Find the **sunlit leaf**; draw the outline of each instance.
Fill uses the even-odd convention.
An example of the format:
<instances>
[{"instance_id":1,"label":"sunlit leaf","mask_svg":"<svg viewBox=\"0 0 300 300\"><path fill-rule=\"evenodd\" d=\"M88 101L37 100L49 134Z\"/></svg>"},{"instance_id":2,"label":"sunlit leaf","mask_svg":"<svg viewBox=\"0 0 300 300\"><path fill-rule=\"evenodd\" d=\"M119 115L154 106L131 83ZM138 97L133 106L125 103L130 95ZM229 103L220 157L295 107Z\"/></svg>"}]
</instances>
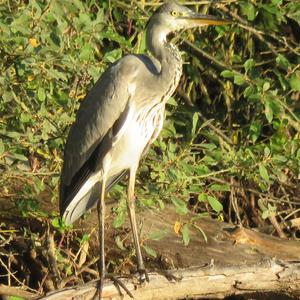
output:
<instances>
[{"instance_id":1,"label":"sunlit leaf","mask_svg":"<svg viewBox=\"0 0 300 300\"><path fill-rule=\"evenodd\" d=\"M114 228L118 228L122 226L124 224L126 216L125 212L122 212L118 214L117 215L114 219L113 222L113 226Z\"/></svg>"},{"instance_id":2,"label":"sunlit leaf","mask_svg":"<svg viewBox=\"0 0 300 300\"><path fill-rule=\"evenodd\" d=\"M271 101L266 101L265 106L265 114L268 121L270 123L272 122L273 118L274 115L272 106L270 102Z\"/></svg>"},{"instance_id":3,"label":"sunlit leaf","mask_svg":"<svg viewBox=\"0 0 300 300\"><path fill-rule=\"evenodd\" d=\"M39 100L42 101L44 101L46 98L46 96L44 88L40 87L39 87L37 91L37 95Z\"/></svg>"},{"instance_id":4,"label":"sunlit leaf","mask_svg":"<svg viewBox=\"0 0 300 300\"><path fill-rule=\"evenodd\" d=\"M282 68L286 70L290 67L290 64L287 58L281 54L278 54L277 58L276 59L276 63Z\"/></svg>"},{"instance_id":5,"label":"sunlit leaf","mask_svg":"<svg viewBox=\"0 0 300 300\"><path fill-rule=\"evenodd\" d=\"M291 88L294 91L300 91L300 71L298 71L294 73L291 77L289 81Z\"/></svg>"},{"instance_id":6,"label":"sunlit leaf","mask_svg":"<svg viewBox=\"0 0 300 300\"><path fill-rule=\"evenodd\" d=\"M209 186L209 190L214 191L230 191L230 186L227 184L211 184L213 185Z\"/></svg>"},{"instance_id":7,"label":"sunlit leaf","mask_svg":"<svg viewBox=\"0 0 300 300\"><path fill-rule=\"evenodd\" d=\"M120 235L118 235L115 237L115 241L117 245L121 250L125 250L127 248L125 248L122 240L121 239Z\"/></svg>"},{"instance_id":8,"label":"sunlit leaf","mask_svg":"<svg viewBox=\"0 0 300 300\"><path fill-rule=\"evenodd\" d=\"M245 80L245 78L241 75L237 74L235 75L234 76L234 82L235 84L240 85L244 84Z\"/></svg>"},{"instance_id":9,"label":"sunlit leaf","mask_svg":"<svg viewBox=\"0 0 300 300\"><path fill-rule=\"evenodd\" d=\"M184 245L186 246L188 245L190 241L189 226L188 224L184 224L182 228L182 237Z\"/></svg>"},{"instance_id":10,"label":"sunlit leaf","mask_svg":"<svg viewBox=\"0 0 300 300\"><path fill-rule=\"evenodd\" d=\"M241 2L242 13L246 15L248 20L251 21L253 21L255 18L256 14L256 10L253 4L249 2L243 2L242 4Z\"/></svg>"},{"instance_id":11,"label":"sunlit leaf","mask_svg":"<svg viewBox=\"0 0 300 300\"><path fill-rule=\"evenodd\" d=\"M267 182L269 182L269 175L267 170L265 166L261 164L259 166L259 172L262 178Z\"/></svg>"},{"instance_id":12,"label":"sunlit leaf","mask_svg":"<svg viewBox=\"0 0 300 300\"><path fill-rule=\"evenodd\" d=\"M198 121L199 117L198 113L194 113L193 115L192 122L192 135L194 135L196 131Z\"/></svg>"},{"instance_id":13,"label":"sunlit leaf","mask_svg":"<svg viewBox=\"0 0 300 300\"><path fill-rule=\"evenodd\" d=\"M5 149L4 144L2 139L0 139L0 155L2 155L4 153Z\"/></svg>"},{"instance_id":14,"label":"sunlit leaf","mask_svg":"<svg viewBox=\"0 0 300 300\"><path fill-rule=\"evenodd\" d=\"M253 60L252 58L247 60L246 61L244 64L245 71L247 72L252 69L254 68L255 64L254 58Z\"/></svg>"},{"instance_id":15,"label":"sunlit leaf","mask_svg":"<svg viewBox=\"0 0 300 300\"><path fill-rule=\"evenodd\" d=\"M178 235L181 229L181 222L177 221L173 224L175 225L173 227L175 233Z\"/></svg>"},{"instance_id":16,"label":"sunlit leaf","mask_svg":"<svg viewBox=\"0 0 300 300\"><path fill-rule=\"evenodd\" d=\"M157 257L157 252L155 250L148 246L144 245L142 246L144 250L145 250L147 254L155 258Z\"/></svg>"},{"instance_id":17,"label":"sunlit leaf","mask_svg":"<svg viewBox=\"0 0 300 300\"><path fill-rule=\"evenodd\" d=\"M235 73L229 70L224 70L226 71L222 71L220 75L225 78L230 78L234 77L234 75Z\"/></svg>"},{"instance_id":18,"label":"sunlit leaf","mask_svg":"<svg viewBox=\"0 0 300 300\"><path fill-rule=\"evenodd\" d=\"M166 236L167 232L164 230L159 230L161 231L152 232L150 233L149 238L149 239L157 241L161 240L162 238Z\"/></svg>"},{"instance_id":19,"label":"sunlit leaf","mask_svg":"<svg viewBox=\"0 0 300 300\"><path fill-rule=\"evenodd\" d=\"M207 196L207 199L210 205L213 209L215 212L219 213L223 210L223 206L216 197L212 196Z\"/></svg>"}]
</instances>

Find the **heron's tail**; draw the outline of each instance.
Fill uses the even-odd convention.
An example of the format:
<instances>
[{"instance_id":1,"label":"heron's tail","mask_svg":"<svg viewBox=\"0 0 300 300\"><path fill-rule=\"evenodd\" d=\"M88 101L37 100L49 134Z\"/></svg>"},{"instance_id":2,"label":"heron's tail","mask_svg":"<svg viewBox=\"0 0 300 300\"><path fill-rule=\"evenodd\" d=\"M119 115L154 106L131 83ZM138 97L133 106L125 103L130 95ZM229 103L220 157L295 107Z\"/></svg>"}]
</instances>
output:
<instances>
[{"instance_id":1,"label":"heron's tail","mask_svg":"<svg viewBox=\"0 0 300 300\"><path fill-rule=\"evenodd\" d=\"M101 194L102 172L98 171L89 175L83 182L84 182L76 192L69 194L66 198L65 195L66 195L65 191L67 187L63 185L61 186L60 197L60 203L61 205L60 210L63 217L66 225L70 225L83 215L86 212L96 206L97 203ZM107 183L105 188L107 192L127 174L127 170L123 170L123 171L115 175L108 178Z\"/></svg>"},{"instance_id":2,"label":"heron's tail","mask_svg":"<svg viewBox=\"0 0 300 300\"><path fill-rule=\"evenodd\" d=\"M86 212L96 206L98 200L99 200L101 188L101 176L100 172L91 174L73 197L73 199L69 199L67 207L63 211L63 217L66 225L70 225L79 218Z\"/></svg>"}]
</instances>

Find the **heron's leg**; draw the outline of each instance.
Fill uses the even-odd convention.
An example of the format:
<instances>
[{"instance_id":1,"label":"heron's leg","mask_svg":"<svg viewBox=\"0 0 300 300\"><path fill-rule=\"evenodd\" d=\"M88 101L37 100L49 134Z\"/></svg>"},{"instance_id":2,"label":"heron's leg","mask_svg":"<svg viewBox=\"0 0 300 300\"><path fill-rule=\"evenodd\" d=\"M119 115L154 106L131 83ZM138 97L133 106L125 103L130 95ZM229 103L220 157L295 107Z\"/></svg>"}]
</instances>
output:
<instances>
[{"instance_id":1,"label":"heron's leg","mask_svg":"<svg viewBox=\"0 0 300 300\"><path fill-rule=\"evenodd\" d=\"M104 243L104 239L105 233L104 235L105 219L105 194L106 178L104 175L103 178L101 186L101 191L100 198L97 205L98 218L99 226L99 234L100 254L100 258L98 264L100 279L100 285L99 290L100 298L101 300L101 294L102 292L104 279L106 274L105 259Z\"/></svg>"},{"instance_id":2,"label":"heron's leg","mask_svg":"<svg viewBox=\"0 0 300 300\"><path fill-rule=\"evenodd\" d=\"M135 184L136 172L136 168L130 170L129 174L128 195L128 200L127 204L128 208L128 212L130 220L133 236L137 259L138 271L139 272L141 277L140 276L141 281L147 280L149 282L148 274L147 273L145 269L140 247L139 238L136 221L135 206L135 199L134 192Z\"/></svg>"},{"instance_id":3,"label":"heron's leg","mask_svg":"<svg viewBox=\"0 0 300 300\"><path fill-rule=\"evenodd\" d=\"M119 287L123 288L126 293L132 298L134 298L132 294L124 284L117 278L110 274L106 274L105 255L104 243L105 231L104 229L105 225L105 196L106 180L106 176L102 177L101 191L100 198L97 205L98 218L99 226L99 232L100 254L100 258L98 263L98 267L100 275L100 280L98 290L98 299L101 299L104 281L105 278L109 278L114 281L115 284Z\"/></svg>"}]
</instances>

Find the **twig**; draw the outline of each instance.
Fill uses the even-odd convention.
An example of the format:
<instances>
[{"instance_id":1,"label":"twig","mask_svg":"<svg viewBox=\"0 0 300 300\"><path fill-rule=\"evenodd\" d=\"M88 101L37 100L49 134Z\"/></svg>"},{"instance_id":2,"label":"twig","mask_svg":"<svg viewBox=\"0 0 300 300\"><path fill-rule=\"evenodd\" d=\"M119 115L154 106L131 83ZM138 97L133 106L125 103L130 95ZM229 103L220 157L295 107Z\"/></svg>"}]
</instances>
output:
<instances>
[{"instance_id":1,"label":"twig","mask_svg":"<svg viewBox=\"0 0 300 300\"><path fill-rule=\"evenodd\" d=\"M55 244L53 235L48 228L47 236L46 239L47 251L48 257L49 267L53 275L54 281L54 285L57 290L59 283L59 282L61 279L59 273L57 264L55 256Z\"/></svg>"},{"instance_id":2,"label":"twig","mask_svg":"<svg viewBox=\"0 0 300 300\"><path fill-rule=\"evenodd\" d=\"M271 52L277 56L278 52L271 43L266 40L263 36L265 35L269 36L274 39L281 43L291 51L296 54L299 55L300 53L297 52L293 46L289 45L287 41L274 34L269 34L265 32L258 30L252 26L250 26L248 22L239 16L233 11L226 7L222 6L219 9L229 14L230 16L239 21L238 26L239 26L253 33L257 38L263 42L270 48Z\"/></svg>"},{"instance_id":3,"label":"twig","mask_svg":"<svg viewBox=\"0 0 300 300\"><path fill-rule=\"evenodd\" d=\"M209 178L213 176L226 173L231 172L236 170L236 168L237 167L233 166L231 167L217 171L216 171L206 174L195 176L191 176L191 178L196 179L208 178L209 176Z\"/></svg>"},{"instance_id":4,"label":"twig","mask_svg":"<svg viewBox=\"0 0 300 300\"><path fill-rule=\"evenodd\" d=\"M184 40L183 43L183 45L192 49L192 50L208 60L218 68L222 70L226 69L231 70L233 71L232 66L225 64L218 60L213 56L208 53L202 49L201 49L190 42L186 40Z\"/></svg>"},{"instance_id":5,"label":"twig","mask_svg":"<svg viewBox=\"0 0 300 300\"><path fill-rule=\"evenodd\" d=\"M17 283L20 284L20 285L28 290L33 292L36 293L36 290L32 289L31 288L27 286L18 279L14 274L15 273L12 273L0 257L0 263L5 269L11 277L15 280L16 280ZM1 295L1 291L0 293Z\"/></svg>"},{"instance_id":6,"label":"twig","mask_svg":"<svg viewBox=\"0 0 300 300\"><path fill-rule=\"evenodd\" d=\"M37 294L22 290L22 289L15 287L8 286L6 285L0 284L0 295L3 296L12 296L19 297L27 299L32 299L37 297Z\"/></svg>"},{"instance_id":7,"label":"twig","mask_svg":"<svg viewBox=\"0 0 300 300\"><path fill-rule=\"evenodd\" d=\"M287 239L287 237L280 226L275 216L273 215L271 216L268 217L268 218L271 223L274 227L277 233L280 238Z\"/></svg>"}]
</instances>

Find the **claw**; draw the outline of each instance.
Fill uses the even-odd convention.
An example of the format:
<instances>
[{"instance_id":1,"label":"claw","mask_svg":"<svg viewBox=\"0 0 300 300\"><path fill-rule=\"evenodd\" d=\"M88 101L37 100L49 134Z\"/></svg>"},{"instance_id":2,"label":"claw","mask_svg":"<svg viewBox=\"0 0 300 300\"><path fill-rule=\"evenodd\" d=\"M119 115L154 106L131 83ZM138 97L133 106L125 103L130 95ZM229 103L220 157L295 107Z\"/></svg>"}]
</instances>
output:
<instances>
[{"instance_id":1,"label":"claw","mask_svg":"<svg viewBox=\"0 0 300 300\"><path fill-rule=\"evenodd\" d=\"M111 279L118 289L120 293L121 296L121 288L127 293L129 297L134 298L133 294L132 294L123 282L112 274L105 274L105 276L100 278L99 281L96 294L95 295L93 299L102 299L102 293L103 289L104 279ZM98 295L98 298L95 297Z\"/></svg>"},{"instance_id":2,"label":"claw","mask_svg":"<svg viewBox=\"0 0 300 300\"><path fill-rule=\"evenodd\" d=\"M140 269L139 271L138 269L139 275L140 283L144 283L145 281L149 282L149 277L147 272L146 269Z\"/></svg>"}]
</instances>

